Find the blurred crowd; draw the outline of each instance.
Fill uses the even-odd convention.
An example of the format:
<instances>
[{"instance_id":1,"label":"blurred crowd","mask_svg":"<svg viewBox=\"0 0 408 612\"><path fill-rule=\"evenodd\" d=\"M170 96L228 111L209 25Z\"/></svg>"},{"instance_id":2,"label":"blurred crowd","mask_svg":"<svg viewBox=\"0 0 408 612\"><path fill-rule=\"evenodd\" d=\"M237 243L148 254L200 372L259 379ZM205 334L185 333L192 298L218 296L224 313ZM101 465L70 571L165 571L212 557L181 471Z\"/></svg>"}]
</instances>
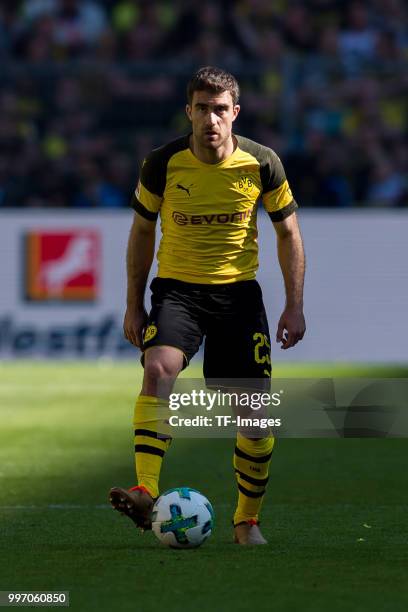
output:
<instances>
[{"instance_id":1,"label":"blurred crowd","mask_svg":"<svg viewBox=\"0 0 408 612\"><path fill-rule=\"evenodd\" d=\"M0 13L0 206L101 207L127 207L137 179L139 162L149 150L189 130L184 112L186 83L195 68L209 64L222 66L236 75L242 88L241 113L235 131L275 149L282 159L297 200L304 206L406 206L408 202L408 95L408 6L404 0L294 0L189 1L71 0L1 0Z\"/></svg>"}]
</instances>

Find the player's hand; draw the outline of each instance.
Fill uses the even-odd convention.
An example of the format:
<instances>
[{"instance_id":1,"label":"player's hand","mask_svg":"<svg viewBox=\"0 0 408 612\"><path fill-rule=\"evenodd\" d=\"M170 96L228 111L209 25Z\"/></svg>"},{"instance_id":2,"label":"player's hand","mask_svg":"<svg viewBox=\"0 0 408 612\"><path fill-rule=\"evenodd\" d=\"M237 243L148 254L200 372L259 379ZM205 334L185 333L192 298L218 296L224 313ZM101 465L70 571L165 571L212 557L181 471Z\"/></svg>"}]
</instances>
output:
<instances>
[{"instance_id":1,"label":"player's hand","mask_svg":"<svg viewBox=\"0 0 408 612\"><path fill-rule=\"evenodd\" d=\"M148 317L146 310L143 308L132 308L128 306L125 313L123 328L125 338L136 347L141 348L143 337L143 330L146 325Z\"/></svg>"},{"instance_id":2,"label":"player's hand","mask_svg":"<svg viewBox=\"0 0 408 612\"><path fill-rule=\"evenodd\" d=\"M278 325L276 337L276 341L281 343L281 349L287 349L296 345L304 336L306 330L305 319L302 309L285 308L280 318Z\"/></svg>"}]
</instances>

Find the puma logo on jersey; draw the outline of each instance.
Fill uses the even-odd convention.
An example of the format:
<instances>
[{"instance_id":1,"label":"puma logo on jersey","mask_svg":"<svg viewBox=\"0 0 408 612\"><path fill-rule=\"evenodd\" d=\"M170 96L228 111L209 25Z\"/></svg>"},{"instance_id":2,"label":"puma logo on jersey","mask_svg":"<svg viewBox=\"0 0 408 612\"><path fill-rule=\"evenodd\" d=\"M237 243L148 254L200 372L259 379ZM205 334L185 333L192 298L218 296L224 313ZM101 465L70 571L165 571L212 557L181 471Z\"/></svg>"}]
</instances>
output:
<instances>
[{"instance_id":1,"label":"puma logo on jersey","mask_svg":"<svg viewBox=\"0 0 408 612\"><path fill-rule=\"evenodd\" d=\"M194 184L189 185L189 187L188 188L183 186L184 185L178 184L175 186L179 189L184 191L188 193L189 197L191 195L190 192L190 187Z\"/></svg>"}]
</instances>

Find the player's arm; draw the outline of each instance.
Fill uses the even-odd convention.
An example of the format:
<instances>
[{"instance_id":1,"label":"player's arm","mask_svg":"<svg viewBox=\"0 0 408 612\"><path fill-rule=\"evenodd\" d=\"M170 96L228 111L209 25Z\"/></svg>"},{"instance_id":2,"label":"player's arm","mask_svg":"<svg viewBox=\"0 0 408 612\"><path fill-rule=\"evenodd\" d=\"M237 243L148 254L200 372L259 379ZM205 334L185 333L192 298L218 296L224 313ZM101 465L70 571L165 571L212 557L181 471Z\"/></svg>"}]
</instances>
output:
<instances>
[{"instance_id":1,"label":"player's arm","mask_svg":"<svg viewBox=\"0 0 408 612\"><path fill-rule=\"evenodd\" d=\"M302 239L297 220L296 213L294 213L280 221L273 222L277 237L277 243L278 257L284 280L286 296L286 304L278 324L276 341L281 343L281 348L286 349L293 346L303 338L306 329L303 311L303 292L305 268L305 258Z\"/></svg>"},{"instance_id":2,"label":"player's arm","mask_svg":"<svg viewBox=\"0 0 408 612\"><path fill-rule=\"evenodd\" d=\"M143 330L147 321L147 315L144 305L144 297L147 280L154 256L155 236L156 223L162 201L163 185L157 181L163 173L158 166L156 157L152 152L143 162L137 187L131 203L135 211L135 214L129 237L127 252L127 305L124 320L124 335L134 346L141 347Z\"/></svg>"},{"instance_id":3,"label":"player's arm","mask_svg":"<svg viewBox=\"0 0 408 612\"><path fill-rule=\"evenodd\" d=\"M278 324L276 340L281 343L281 348L286 349L291 347L304 337L305 329L305 321L303 313L303 291L305 267L305 259L302 240L295 212L297 205L290 188L280 158L272 151L267 148L266 159L263 168L263 193L262 197L264 206L272 221L277 235L278 257L284 280L286 296L286 304Z\"/></svg>"},{"instance_id":4,"label":"player's arm","mask_svg":"<svg viewBox=\"0 0 408 612\"><path fill-rule=\"evenodd\" d=\"M124 320L124 334L127 340L136 346L141 348L143 329L146 323L147 315L144 305L144 298L147 279L152 263L154 255L156 221L147 219L136 212L134 218L129 237L127 251L126 263L127 267L127 305Z\"/></svg>"}]
</instances>

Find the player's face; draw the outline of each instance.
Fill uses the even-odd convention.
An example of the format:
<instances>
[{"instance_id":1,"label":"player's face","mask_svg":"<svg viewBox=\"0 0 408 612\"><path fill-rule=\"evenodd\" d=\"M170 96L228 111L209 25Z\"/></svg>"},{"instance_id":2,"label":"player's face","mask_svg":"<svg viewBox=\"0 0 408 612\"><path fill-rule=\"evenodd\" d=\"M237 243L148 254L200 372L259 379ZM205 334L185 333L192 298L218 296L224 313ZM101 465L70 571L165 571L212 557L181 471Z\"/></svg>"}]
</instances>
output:
<instances>
[{"instance_id":1,"label":"player's face","mask_svg":"<svg viewBox=\"0 0 408 612\"><path fill-rule=\"evenodd\" d=\"M231 93L228 91L218 94L214 94L206 91L195 91L193 97L191 105L186 105L186 112L192 124L192 128L194 136L203 147L210 149L216 149L224 145L227 140L231 137L232 128L232 124L235 120L241 107L233 104Z\"/></svg>"}]
</instances>

